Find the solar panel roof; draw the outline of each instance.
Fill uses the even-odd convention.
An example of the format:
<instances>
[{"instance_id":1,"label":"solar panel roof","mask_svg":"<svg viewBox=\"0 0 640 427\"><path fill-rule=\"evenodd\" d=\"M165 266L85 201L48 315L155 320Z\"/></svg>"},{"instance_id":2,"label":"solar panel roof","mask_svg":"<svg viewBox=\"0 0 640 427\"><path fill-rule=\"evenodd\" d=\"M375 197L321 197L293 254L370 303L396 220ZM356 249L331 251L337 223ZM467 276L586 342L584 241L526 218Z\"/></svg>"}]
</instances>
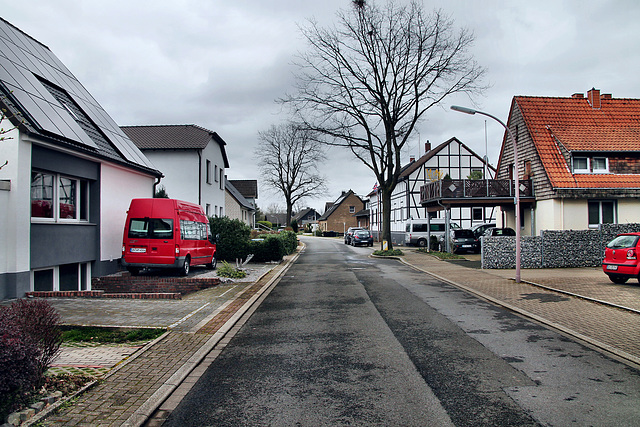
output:
<instances>
[{"instance_id":1,"label":"solar panel roof","mask_svg":"<svg viewBox=\"0 0 640 427\"><path fill-rule=\"evenodd\" d=\"M21 113L35 130L45 136L54 136L100 155L155 171L157 170L131 141L91 95L64 65L48 48L1 18L0 19L0 85L6 96L10 97L12 103L20 107Z\"/></svg>"}]
</instances>

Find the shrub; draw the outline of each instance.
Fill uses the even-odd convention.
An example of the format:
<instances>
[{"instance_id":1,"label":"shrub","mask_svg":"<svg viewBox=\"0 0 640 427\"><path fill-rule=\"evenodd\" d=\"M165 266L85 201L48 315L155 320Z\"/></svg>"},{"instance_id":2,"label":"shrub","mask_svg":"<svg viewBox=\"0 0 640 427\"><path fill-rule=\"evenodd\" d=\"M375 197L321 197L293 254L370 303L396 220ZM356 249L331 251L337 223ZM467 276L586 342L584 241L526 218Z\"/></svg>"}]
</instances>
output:
<instances>
[{"instance_id":1,"label":"shrub","mask_svg":"<svg viewBox=\"0 0 640 427\"><path fill-rule=\"evenodd\" d=\"M236 219L230 219L227 217L217 217L215 218L210 218L211 229L214 236L218 236L216 243L216 258L219 260L233 261L246 258L248 248L247 247L251 231L248 225Z\"/></svg>"},{"instance_id":2,"label":"shrub","mask_svg":"<svg viewBox=\"0 0 640 427\"><path fill-rule=\"evenodd\" d=\"M382 256L402 256L404 255L402 251L398 249L393 249L395 250L378 250L373 252L373 255Z\"/></svg>"},{"instance_id":3,"label":"shrub","mask_svg":"<svg viewBox=\"0 0 640 427\"><path fill-rule=\"evenodd\" d=\"M59 327L59 315L46 301L38 300L19 300L8 306L0 308L0 374L0 412L4 414L13 409L13 405L21 403L27 398L28 394L42 384L45 371L58 352L61 341L61 333Z\"/></svg>"},{"instance_id":4,"label":"shrub","mask_svg":"<svg viewBox=\"0 0 640 427\"><path fill-rule=\"evenodd\" d=\"M292 219L290 225L292 229L293 232L297 233L299 228L298 224L296 219Z\"/></svg>"},{"instance_id":5,"label":"shrub","mask_svg":"<svg viewBox=\"0 0 640 427\"><path fill-rule=\"evenodd\" d=\"M252 241L249 244L249 253L254 253L253 261L260 262L278 261L282 259L285 254L284 244L281 238L277 235L265 235L264 240Z\"/></svg>"},{"instance_id":6,"label":"shrub","mask_svg":"<svg viewBox=\"0 0 640 427\"><path fill-rule=\"evenodd\" d=\"M223 261L221 266L218 266L217 271L217 275L222 277L235 278L242 278L246 277L246 272L233 267L229 264L227 262Z\"/></svg>"},{"instance_id":7,"label":"shrub","mask_svg":"<svg viewBox=\"0 0 640 427\"><path fill-rule=\"evenodd\" d=\"M279 236L283 243L285 252L283 253L286 255L293 253L296 249L298 244L297 235L294 231L284 231L279 234Z\"/></svg>"},{"instance_id":8,"label":"shrub","mask_svg":"<svg viewBox=\"0 0 640 427\"><path fill-rule=\"evenodd\" d=\"M257 223L265 226L269 228L269 229L273 228L273 224L269 221L268 221L264 220L266 221L258 221Z\"/></svg>"},{"instance_id":9,"label":"shrub","mask_svg":"<svg viewBox=\"0 0 640 427\"><path fill-rule=\"evenodd\" d=\"M319 229L318 228L315 232L315 236L318 237L323 237L323 231Z\"/></svg>"}]
</instances>

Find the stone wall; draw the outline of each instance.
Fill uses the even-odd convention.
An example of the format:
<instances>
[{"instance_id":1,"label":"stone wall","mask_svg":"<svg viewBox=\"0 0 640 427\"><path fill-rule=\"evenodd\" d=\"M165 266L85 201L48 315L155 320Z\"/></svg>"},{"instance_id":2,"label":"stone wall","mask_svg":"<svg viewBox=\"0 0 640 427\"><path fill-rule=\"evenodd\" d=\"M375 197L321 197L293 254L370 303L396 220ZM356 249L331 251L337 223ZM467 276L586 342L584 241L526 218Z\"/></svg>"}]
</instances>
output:
<instances>
[{"instance_id":1,"label":"stone wall","mask_svg":"<svg viewBox=\"0 0 640 427\"><path fill-rule=\"evenodd\" d=\"M640 224L603 224L598 229L580 230L543 230L539 236L521 236L521 268L553 268L594 267L601 266L605 248L607 243L620 233L640 231ZM515 237L483 237L482 252L482 267L486 269L496 269L515 268Z\"/></svg>"}]
</instances>

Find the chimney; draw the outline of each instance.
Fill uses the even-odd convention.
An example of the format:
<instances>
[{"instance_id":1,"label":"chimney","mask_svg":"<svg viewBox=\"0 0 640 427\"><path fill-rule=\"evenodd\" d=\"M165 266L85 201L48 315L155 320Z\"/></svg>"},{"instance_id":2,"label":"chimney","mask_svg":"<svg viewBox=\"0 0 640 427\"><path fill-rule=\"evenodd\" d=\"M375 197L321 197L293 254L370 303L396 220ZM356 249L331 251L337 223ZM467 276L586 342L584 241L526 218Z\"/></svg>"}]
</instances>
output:
<instances>
[{"instance_id":1,"label":"chimney","mask_svg":"<svg viewBox=\"0 0 640 427\"><path fill-rule=\"evenodd\" d=\"M601 97L601 99L604 99L608 100L612 99L612 94L602 94Z\"/></svg>"},{"instance_id":2,"label":"chimney","mask_svg":"<svg viewBox=\"0 0 640 427\"><path fill-rule=\"evenodd\" d=\"M415 162L415 155L410 155L410 163Z\"/></svg>"},{"instance_id":3,"label":"chimney","mask_svg":"<svg viewBox=\"0 0 640 427\"><path fill-rule=\"evenodd\" d=\"M429 152L430 150L431 152L431 145L429 141L428 140L425 144L425 154Z\"/></svg>"},{"instance_id":4,"label":"chimney","mask_svg":"<svg viewBox=\"0 0 640 427\"><path fill-rule=\"evenodd\" d=\"M575 93L571 95L572 98L577 99L582 99L584 98L584 94L580 93Z\"/></svg>"},{"instance_id":5,"label":"chimney","mask_svg":"<svg viewBox=\"0 0 640 427\"><path fill-rule=\"evenodd\" d=\"M588 91L588 101L590 105L591 105L593 109L601 109L600 90L593 88L592 89Z\"/></svg>"}]
</instances>

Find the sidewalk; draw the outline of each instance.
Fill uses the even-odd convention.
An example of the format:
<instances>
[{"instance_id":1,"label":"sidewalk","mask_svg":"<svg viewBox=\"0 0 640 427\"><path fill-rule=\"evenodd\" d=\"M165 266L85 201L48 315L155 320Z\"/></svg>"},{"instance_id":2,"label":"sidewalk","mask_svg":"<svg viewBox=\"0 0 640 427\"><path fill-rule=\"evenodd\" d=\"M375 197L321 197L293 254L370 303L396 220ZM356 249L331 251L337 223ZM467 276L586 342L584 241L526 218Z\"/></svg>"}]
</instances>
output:
<instances>
[{"instance_id":1,"label":"sidewalk","mask_svg":"<svg viewBox=\"0 0 640 427\"><path fill-rule=\"evenodd\" d=\"M640 318L639 313L591 301L582 296L635 310L640 310L640 287L634 280L626 285L613 285L599 269L573 269L521 270L523 284L514 283L514 270L483 270L466 267L464 262L454 263L440 260L430 255L403 248L404 256L399 258L402 262L490 301L550 326L632 363L640 364ZM149 417L181 383L192 381L187 377L236 323L261 297L266 295L298 255L292 255L257 282L247 285L225 303L208 305L195 301L187 301L185 306L163 304L165 312L180 318L180 323L169 332L131 355L108 374L101 382L80 395L73 404L42 421L42 425L139 426L146 422ZM166 318L165 323L174 322L175 318ZM229 292L222 288L211 292ZM195 315L183 316L189 310ZM176 307L182 307L182 311L174 312ZM556 290L545 289L539 286L545 286ZM210 301L219 299L217 294ZM102 362L95 360L96 367Z\"/></svg>"},{"instance_id":2,"label":"sidewalk","mask_svg":"<svg viewBox=\"0 0 640 427\"><path fill-rule=\"evenodd\" d=\"M41 420L34 418L29 422L47 426L141 426L149 417L198 365L250 307L264 294L268 293L275 284L278 277L285 272L298 255L285 257L285 261L271 270L259 280L247 286L226 302L213 310L207 305L208 310L199 310L198 315L183 319L178 325L126 359L95 385L77 397L73 404Z\"/></svg>"},{"instance_id":3,"label":"sidewalk","mask_svg":"<svg viewBox=\"0 0 640 427\"><path fill-rule=\"evenodd\" d=\"M633 279L627 285L617 285L611 283L603 272L596 268L548 269L521 269L521 283L515 283L515 270L486 270L463 267L464 263L453 263L440 260L432 256L412 250L404 250L405 255L400 257L401 261L433 276L511 310L550 326L633 363L640 365L640 285Z\"/></svg>"}]
</instances>

